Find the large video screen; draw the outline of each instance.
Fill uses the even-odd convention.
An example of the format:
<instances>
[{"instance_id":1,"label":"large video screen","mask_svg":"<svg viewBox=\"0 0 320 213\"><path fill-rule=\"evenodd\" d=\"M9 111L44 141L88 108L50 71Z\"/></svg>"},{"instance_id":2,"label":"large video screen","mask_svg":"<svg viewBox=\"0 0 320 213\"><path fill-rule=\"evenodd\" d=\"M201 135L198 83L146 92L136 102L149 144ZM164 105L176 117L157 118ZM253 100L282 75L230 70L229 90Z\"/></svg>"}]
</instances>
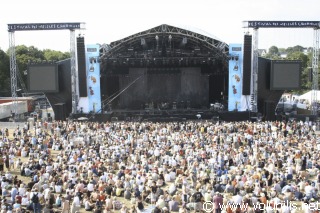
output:
<instances>
[{"instance_id":1,"label":"large video screen","mask_svg":"<svg viewBox=\"0 0 320 213\"><path fill-rule=\"evenodd\" d=\"M58 76L58 72L57 65L55 64L36 64L34 65L29 65L28 68L28 86L29 92L50 92L54 93L55 92L59 92Z\"/></svg>"},{"instance_id":2,"label":"large video screen","mask_svg":"<svg viewBox=\"0 0 320 213\"><path fill-rule=\"evenodd\" d=\"M300 89L301 83L301 78L302 62L298 60L272 60L271 63L270 87L270 90L287 90Z\"/></svg>"}]
</instances>

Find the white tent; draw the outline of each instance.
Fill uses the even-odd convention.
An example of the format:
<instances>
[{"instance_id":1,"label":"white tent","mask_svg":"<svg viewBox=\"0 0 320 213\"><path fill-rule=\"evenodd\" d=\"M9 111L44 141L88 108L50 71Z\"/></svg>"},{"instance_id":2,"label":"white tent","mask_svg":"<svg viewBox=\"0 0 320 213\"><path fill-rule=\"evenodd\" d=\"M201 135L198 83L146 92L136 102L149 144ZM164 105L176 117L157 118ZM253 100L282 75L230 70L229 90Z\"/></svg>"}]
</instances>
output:
<instances>
[{"instance_id":1,"label":"white tent","mask_svg":"<svg viewBox=\"0 0 320 213\"><path fill-rule=\"evenodd\" d=\"M311 103L312 93L313 91L311 90L306 93L302 95L300 95L298 99L301 100L299 101L305 100L309 103ZM319 103L320 99L320 90L315 91L316 93L317 100Z\"/></svg>"}]
</instances>

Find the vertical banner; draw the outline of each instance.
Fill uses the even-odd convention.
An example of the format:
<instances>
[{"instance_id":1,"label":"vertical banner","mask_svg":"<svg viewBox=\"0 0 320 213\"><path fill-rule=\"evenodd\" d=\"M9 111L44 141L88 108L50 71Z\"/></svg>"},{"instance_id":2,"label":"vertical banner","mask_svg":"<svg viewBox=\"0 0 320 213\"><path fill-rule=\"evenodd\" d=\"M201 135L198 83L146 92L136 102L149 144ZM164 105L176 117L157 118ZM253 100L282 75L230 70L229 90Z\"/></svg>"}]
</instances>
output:
<instances>
[{"instance_id":1,"label":"vertical banner","mask_svg":"<svg viewBox=\"0 0 320 213\"><path fill-rule=\"evenodd\" d=\"M230 44L229 47L229 76L228 97L228 111L239 111L241 108L242 85L242 77L243 59L242 44Z\"/></svg>"},{"instance_id":2,"label":"vertical banner","mask_svg":"<svg viewBox=\"0 0 320 213\"><path fill-rule=\"evenodd\" d=\"M97 113L101 113L101 101L100 80L100 65L98 60L99 56L99 45L86 45L86 65L87 79L88 101L89 107L89 112Z\"/></svg>"}]
</instances>

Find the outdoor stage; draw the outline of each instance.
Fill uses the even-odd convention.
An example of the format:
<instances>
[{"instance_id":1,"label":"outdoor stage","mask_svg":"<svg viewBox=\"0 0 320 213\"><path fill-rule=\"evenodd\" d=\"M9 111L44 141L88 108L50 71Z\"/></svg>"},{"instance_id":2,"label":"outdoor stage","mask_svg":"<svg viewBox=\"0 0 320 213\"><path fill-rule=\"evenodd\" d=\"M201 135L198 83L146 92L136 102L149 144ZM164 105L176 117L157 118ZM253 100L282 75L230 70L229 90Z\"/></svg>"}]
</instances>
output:
<instances>
[{"instance_id":1,"label":"outdoor stage","mask_svg":"<svg viewBox=\"0 0 320 213\"><path fill-rule=\"evenodd\" d=\"M118 120L131 121L145 121L196 120L219 120L224 121L265 120L272 121L292 118L294 116L275 116L275 110L283 92L289 88L271 88L271 77L273 61L265 58L256 58L257 68L255 79L251 76L251 68L243 64L251 64L251 55L242 49L245 45L229 45L211 36L164 24L110 43L102 46L90 45L85 45L83 38L80 43L80 36L77 45L81 46L82 54L78 62L82 60L82 68L78 71L79 94L75 93L70 85L76 84L77 80L71 78L71 61L66 60L58 63L58 71L59 91L45 93L55 113L55 119L62 120L68 118L101 121L114 121ZM223 103L225 109L217 111L210 108L211 103ZM253 92L250 87L252 81L256 84ZM315 116L303 115L307 121ZM246 63L244 53L249 54ZM299 62L296 69L299 74ZM163 108L162 104L170 106ZM250 41L250 36L245 38ZM91 66L83 66L87 63ZM242 112L238 110L248 110ZM175 102L177 106L173 107Z\"/></svg>"}]
</instances>

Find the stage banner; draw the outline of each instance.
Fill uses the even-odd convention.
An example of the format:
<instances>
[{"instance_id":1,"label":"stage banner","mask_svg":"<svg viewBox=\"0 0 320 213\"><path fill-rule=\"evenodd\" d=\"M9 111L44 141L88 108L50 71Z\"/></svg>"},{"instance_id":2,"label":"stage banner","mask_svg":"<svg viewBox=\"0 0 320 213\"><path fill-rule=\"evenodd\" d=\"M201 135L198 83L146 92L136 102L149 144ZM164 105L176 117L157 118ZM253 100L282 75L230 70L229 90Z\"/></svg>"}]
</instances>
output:
<instances>
[{"instance_id":1,"label":"stage banner","mask_svg":"<svg viewBox=\"0 0 320 213\"><path fill-rule=\"evenodd\" d=\"M228 97L228 111L239 111L241 108L242 85L242 79L243 57L243 49L242 44L230 44L229 47L229 76Z\"/></svg>"},{"instance_id":2,"label":"stage banner","mask_svg":"<svg viewBox=\"0 0 320 213\"><path fill-rule=\"evenodd\" d=\"M99 45L86 45L86 62L87 82L88 96L89 112L97 113L101 113L101 101L100 80L100 65L98 60L99 56Z\"/></svg>"}]
</instances>

